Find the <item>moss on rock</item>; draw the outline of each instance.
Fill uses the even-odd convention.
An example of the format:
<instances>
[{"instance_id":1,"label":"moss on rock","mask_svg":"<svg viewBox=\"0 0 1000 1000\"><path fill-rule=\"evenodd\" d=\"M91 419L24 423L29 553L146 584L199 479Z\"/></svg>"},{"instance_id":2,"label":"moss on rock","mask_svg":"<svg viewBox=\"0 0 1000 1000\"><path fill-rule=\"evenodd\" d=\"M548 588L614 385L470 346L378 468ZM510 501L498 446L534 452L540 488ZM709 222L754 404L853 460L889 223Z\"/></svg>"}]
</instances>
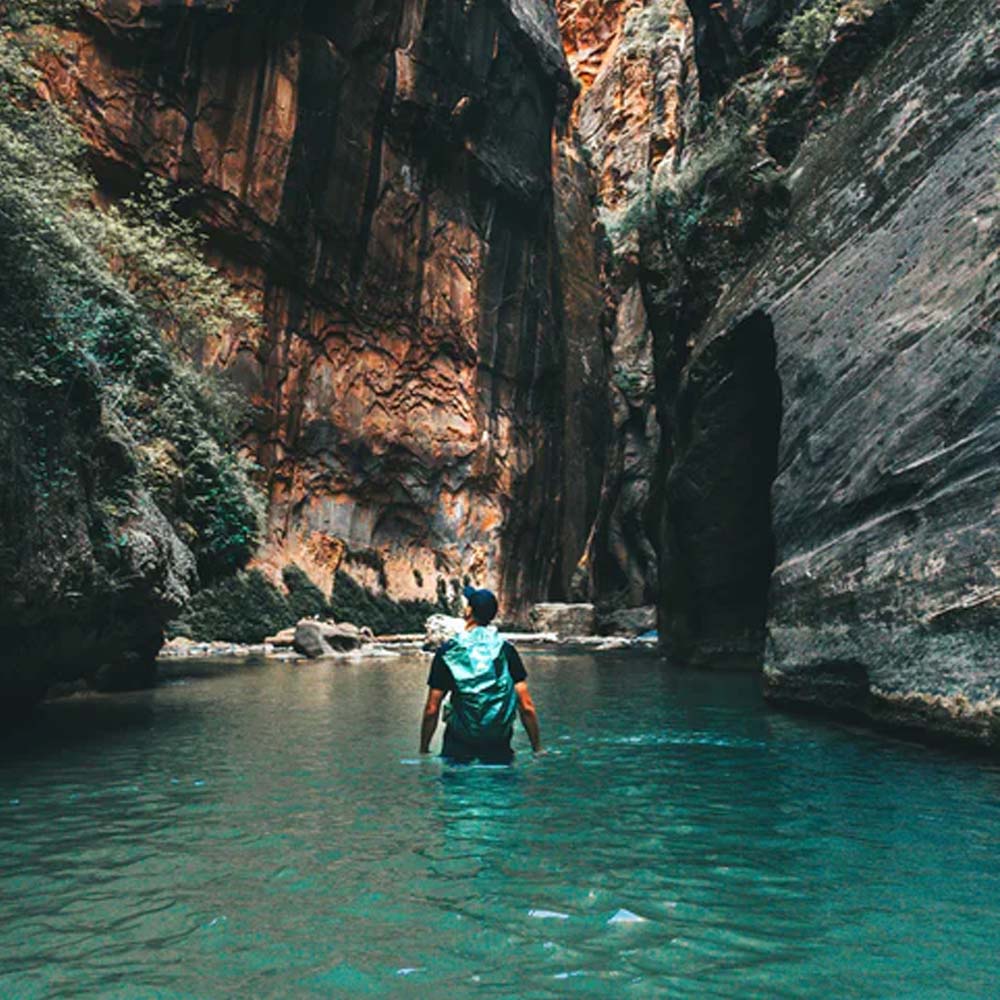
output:
<instances>
[{"instance_id":1,"label":"moss on rock","mask_svg":"<svg viewBox=\"0 0 1000 1000\"><path fill-rule=\"evenodd\" d=\"M180 616L169 624L167 632L170 637L183 636L199 641L217 640L244 643L257 643L304 618L317 617L369 627L375 634L394 634L423 631L426 620L431 614L454 611L446 601L395 600L385 594L377 594L364 587L343 571L337 572L330 600L299 566L289 565L282 570L283 589L275 585L259 570L246 571L212 584L193 596Z\"/></svg>"},{"instance_id":2,"label":"moss on rock","mask_svg":"<svg viewBox=\"0 0 1000 1000\"><path fill-rule=\"evenodd\" d=\"M437 602L422 600L407 600L397 601L384 594L376 594L359 584L343 571L337 571L330 603L330 611L335 620L350 622L360 626L368 626L375 634L396 634L423 631L426 619L432 614L451 611L448 605L440 596Z\"/></svg>"},{"instance_id":3,"label":"moss on rock","mask_svg":"<svg viewBox=\"0 0 1000 1000\"><path fill-rule=\"evenodd\" d=\"M210 376L195 370L180 350L177 325L165 323L154 299L172 294L153 273L165 271L149 256L133 267L121 256L122 239L151 249L157 230L189 232L161 201L144 217L94 209L94 182L86 170L83 140L57 109L39 99L33 62L45 37L0 27L0 286L0 639L6 652L0 667L0 694L41 691L52 681L111 678L115 687L146 684L165 621L178 612L201 583L234 572L247 562L259 535L260 506L243 461L233 455L233 408ZM190 239L174 255L197 285L210 271Z\"/></svg>"},{"instance_id":4,"label":"moss on rock","mask_svg":"<svg viewBox=\"0 0 1000 1000\"><path fill-rule=\"evenodd\" d=\"M249 570L221 580L195 594L180 617L169 624L167 632L170 637L183 636L199 641L219 640L242 643L260 643L269 635L294 623L298 619L288 595L272 584L260 570Z\"/></svg>"}]
</instances>

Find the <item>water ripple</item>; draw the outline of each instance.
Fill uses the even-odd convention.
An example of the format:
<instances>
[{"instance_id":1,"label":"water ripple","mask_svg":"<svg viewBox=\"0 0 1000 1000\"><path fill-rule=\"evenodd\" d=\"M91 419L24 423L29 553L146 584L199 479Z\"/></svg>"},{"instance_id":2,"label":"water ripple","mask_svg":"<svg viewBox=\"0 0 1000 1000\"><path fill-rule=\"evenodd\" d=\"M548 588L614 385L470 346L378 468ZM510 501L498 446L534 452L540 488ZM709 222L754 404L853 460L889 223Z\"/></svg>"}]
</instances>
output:
<instances>
[{"instance_id":1,"label":"water ripple","mask_svg":"<svg viewBox=\"0 0 1000 1000\"><path fill-rule=\"evenodd\" d=\"M827 991L846 998L887 995L988 996L997 979L1000 818L1000 772L993 766L770 713L745 675L670 674L648 659L528 656L528 667L551 753L532 760L521 741L515 768L455 767L412 755L427 661L212 670L148 694L47 706L51 727L0 746L0 996L426 996L445 991L460 996L813 997Z\"/></svg>"}]
</instances>

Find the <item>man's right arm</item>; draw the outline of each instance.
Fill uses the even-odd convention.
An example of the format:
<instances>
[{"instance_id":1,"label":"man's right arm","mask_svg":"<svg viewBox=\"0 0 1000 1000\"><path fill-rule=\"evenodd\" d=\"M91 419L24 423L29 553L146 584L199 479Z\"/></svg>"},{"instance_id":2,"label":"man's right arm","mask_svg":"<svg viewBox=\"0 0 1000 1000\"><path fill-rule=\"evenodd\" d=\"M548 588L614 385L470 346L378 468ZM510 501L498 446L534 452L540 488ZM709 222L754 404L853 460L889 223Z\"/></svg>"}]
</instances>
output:
<instances>
[{"instance_id":1,"label":"man's right arm","mask_svg":"<svg viewBox=\"0 0 1000 1000\"><path fill-rule=\"evenodd\" d=\"M523 726L530 740L533 751L537 754L542 749L537 712L533 703L526 681L520 681L514 685L518 701L518 711Z\"/></svg>"},{"instance_id":2,"label":"man's right arm","mask_svg":"<svg viewBox=\"0 0 1000 1000\"><path fill-rule=\"evenodd\" d=\"M420 742L420 754L430 753L430 743L438 724L442 701L445 693L442 689L429 688L421 723Z\"/></svg>"}]
</instances>

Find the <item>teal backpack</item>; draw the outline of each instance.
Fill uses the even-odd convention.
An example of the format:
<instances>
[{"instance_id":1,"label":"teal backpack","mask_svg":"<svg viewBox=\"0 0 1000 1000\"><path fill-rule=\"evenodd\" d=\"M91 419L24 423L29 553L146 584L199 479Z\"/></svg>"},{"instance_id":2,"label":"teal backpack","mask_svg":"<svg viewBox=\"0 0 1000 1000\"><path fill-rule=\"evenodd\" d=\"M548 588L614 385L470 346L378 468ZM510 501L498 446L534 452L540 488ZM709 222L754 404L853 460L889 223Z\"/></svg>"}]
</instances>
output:
<instances>
[{"instance_id":1,"label":"teal backpack","mask_svg":"<svg viewBox=\"0 0 1000 1000\"><path fill-rule=\"evenodd\" d=\"M460 739L469 743L486 744L501 742L509 738L517 705L517 698L504 650L504 641L493 626L479 626L459 634L443 651L444 658L456 685L450 704L451 712L447 719L448 725Z\"/></svg>"}]
</instances>

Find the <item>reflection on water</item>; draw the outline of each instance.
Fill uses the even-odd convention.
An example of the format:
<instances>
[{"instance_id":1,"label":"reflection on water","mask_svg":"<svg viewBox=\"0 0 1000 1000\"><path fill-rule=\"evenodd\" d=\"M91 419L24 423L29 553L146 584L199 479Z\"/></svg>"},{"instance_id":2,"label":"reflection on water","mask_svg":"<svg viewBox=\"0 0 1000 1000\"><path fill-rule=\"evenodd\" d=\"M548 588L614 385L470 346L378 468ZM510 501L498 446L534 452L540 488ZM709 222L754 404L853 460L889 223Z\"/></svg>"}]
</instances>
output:
<instances>
[{"instance_id":1,"label":"reflection on water","mask_svg":"<svg viewBox=\"0 0 1000 1000\"><path fill-rule=\"evenodd\" d=\"M653 658L527 656L549 753L533 760L521 735L514 768L456 767L414 754L427 662L419 656L371 663L202 667L202 677L175 676L156 691L101 699L73 698L46 706L36 725L0 739L0 996L274 996L594 996L763 997L992 996L997 982L1000 813L1000 772L995 766L768 712L751 677L668 672Z\"/></svg>"}]
</instances>

